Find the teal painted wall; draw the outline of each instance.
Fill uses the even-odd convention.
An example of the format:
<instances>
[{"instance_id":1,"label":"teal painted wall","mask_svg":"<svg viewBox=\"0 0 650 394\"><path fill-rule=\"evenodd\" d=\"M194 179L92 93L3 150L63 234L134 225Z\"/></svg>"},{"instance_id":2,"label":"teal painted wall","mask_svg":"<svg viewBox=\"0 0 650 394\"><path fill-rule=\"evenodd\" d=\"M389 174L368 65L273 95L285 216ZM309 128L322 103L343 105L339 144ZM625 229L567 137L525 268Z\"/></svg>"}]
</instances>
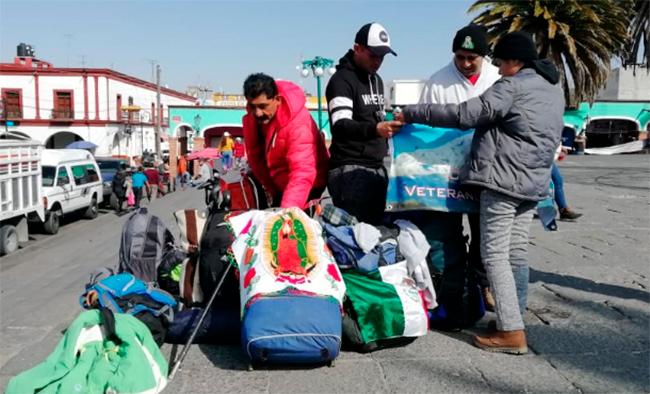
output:
<instances>
[{"instance_id":1,"label":"teal painted wall","mask_svg":"<svg viewBox=\"0 0 650 394\"><path fill-rule=\"evenodd\" d=\"M237 126L241 127L242 123L241 121L246 112L244 109L232 108L200 107L201 106L191 107L177 107L169 106L169 127L166 132L170 136L175 136L177 128L182 125L186 125L196 130L198 126L200 136L203 136L204 130L217 126ZM327 110L322 111L322 120L324 124L323 130L327 139L331 139L331 135L329 127L329 120ZM318 126L318 110L309 111ZM200 123L195 125L195 116L200 115Z\"/></svg>"},{"instance_id":2,"label":"teal painted wall","mask_svg":"<svg viewBox=\"0 0 650 394\"><path fill-rule=\"evenodd\" d=\"M581 103L578 109L566 111L564 115L565 125L571 125L579 134L584 131L588 121L592 119L605 118L622 118L636 121L639 125L640 130L647 130L650 123L650 102L596 102L591 106L587 103Z\"/></svg>"},{"instance_id":3,"label":"teal painted wall","mask_svg":"<svg viewBox=\"0 0 650 394\"><path fill-rule=\"evenodd\" d=\"M176 107L170 106L168 135L174 136L178 126L185 125L194 129L199 128L199 135L203 136L204 130L217 126L241 126L241 120L245 113L245 109L235 108L198 107ZM636 102L595 102L591 107L586 103L582 103L578 110L566 111L564 116L565 124L573 126L579 132L583 131L588 119L598 117L622 117L636 120L640 125L641 130L647 130L650 120L650 103ZM323 129L327 140L331 139L331 135L327 111L322 111ZM318 110L309 111L318 125ZM194 118L200 115L200 123L196 126Z\"/></svg>"}]
</instances>

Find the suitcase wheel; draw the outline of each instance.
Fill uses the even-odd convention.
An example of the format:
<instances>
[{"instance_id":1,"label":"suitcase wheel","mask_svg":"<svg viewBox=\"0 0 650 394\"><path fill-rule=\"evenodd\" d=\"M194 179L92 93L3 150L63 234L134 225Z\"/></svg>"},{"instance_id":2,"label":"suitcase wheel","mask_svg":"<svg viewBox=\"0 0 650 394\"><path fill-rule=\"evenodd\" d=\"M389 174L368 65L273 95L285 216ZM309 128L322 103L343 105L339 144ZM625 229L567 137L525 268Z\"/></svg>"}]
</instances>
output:
<instances>
[{"instance_id":1,"label":"suitcase wheel","mask_svg":"<svg viewBox=\"0 0 650 394\"><path fill-rule=\"evenodd\" d=\"M252 372L250 371L254 371L254 367L252 363L249 363L247 369L247 371Z\"/></svg>"},{"instance_id":2,"label":"suitcase wheel","mask_svg":"<svg viewBox=\"0 0 650 394\"><path fill-rule=\"evenodd\" d=\"M331 360L327 362L327 366L330 368L331 368L335 366L335 361L333 360Z\"/></svg>"}]
</instances>

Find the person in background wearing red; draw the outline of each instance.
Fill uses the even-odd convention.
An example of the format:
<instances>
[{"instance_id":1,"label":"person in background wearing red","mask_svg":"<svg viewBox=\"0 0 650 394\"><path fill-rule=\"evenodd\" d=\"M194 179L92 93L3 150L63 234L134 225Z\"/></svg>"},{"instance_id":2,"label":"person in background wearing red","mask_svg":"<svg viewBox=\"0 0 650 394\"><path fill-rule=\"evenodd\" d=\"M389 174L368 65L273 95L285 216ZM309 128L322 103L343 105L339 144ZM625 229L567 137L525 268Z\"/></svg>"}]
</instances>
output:
<instances>
[{"instance_id":1,"label":"person in background wearing red","mask_svg":"<svg viewBox=\"0 0 650 394\"><path fill-rule=\"evenodd\" d=\"M160 184L160 176L158 171L155 167L151 166L147 166L144 172L148 182L149 186L147 189L147 195L149 202L156 199L157 197Z\"/></svg>"},{"instance_id":2,"label":"person in background wearing red","mask_svg":"<svg viewBox=\"0 0 650 394\"><path fill-rule=\"evenodd\" d=\"M245 155L245 146L241 137L236 137L234 145L233 155L235 159L235 165L237 168L241 168Z\"/></svg>"},{"instance_id":3,"label":"person in background wearing red","mask_svg":"<svg viewBox=\"0 0 650 394\"><path fill-rule=\"evenodd\" d=\"M177 164L178 172L176 182L176 188L180 187L182 191L185 189L185 185L188 183L189 177L187 161L184 155L181 155L178 159L178 166Z\"/></svg>"}]
</instances>

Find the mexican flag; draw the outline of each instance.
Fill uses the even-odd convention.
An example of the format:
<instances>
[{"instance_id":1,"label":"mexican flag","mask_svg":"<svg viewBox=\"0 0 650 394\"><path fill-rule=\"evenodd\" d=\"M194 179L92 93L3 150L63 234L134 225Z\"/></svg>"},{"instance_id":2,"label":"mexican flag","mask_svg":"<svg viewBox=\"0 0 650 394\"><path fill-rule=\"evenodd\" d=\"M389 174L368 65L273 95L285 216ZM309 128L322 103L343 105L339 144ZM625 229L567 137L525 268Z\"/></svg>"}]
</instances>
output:
<instances>
[{"instance_id":1,"label":"mexican flag","mask_svg":"<svg viewBox=\"0 0 650 394\"><path fill-rule=\"evenodd\" d=\"M428 318L423 298L413 279L409 277L405 260L404 262L381 267L377 270L366 274L355 270L342 271L342 275L346 286L346 293L350 300L357 315L357 320L363 340L367 343L382 339L424 336L428 330Z\"/></svg>"}]
</instances>

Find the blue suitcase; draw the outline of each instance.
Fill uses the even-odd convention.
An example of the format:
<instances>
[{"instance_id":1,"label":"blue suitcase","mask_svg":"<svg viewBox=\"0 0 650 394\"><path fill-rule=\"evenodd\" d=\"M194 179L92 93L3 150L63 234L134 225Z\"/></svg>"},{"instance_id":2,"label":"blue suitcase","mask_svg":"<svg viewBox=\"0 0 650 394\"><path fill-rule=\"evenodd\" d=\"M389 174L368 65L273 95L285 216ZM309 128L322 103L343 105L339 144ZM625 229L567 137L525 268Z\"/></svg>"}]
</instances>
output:
<instances>
[{"instance_id":1,"label":"blue suitcase","mask_svg":"<svg viewBox=\"0 0 650 394\"><path fill-rule=\"evenodd\" d=\"M339 304L335 299L329 297L289 294L288 295L268 296L261 297L250 304L245 312L242 322L241 330L243 350L251 360L251 367L256 364L327 364L331 366L339 353L341 344L342 324L342 316Z\"/></svg>"}]
</instances>

